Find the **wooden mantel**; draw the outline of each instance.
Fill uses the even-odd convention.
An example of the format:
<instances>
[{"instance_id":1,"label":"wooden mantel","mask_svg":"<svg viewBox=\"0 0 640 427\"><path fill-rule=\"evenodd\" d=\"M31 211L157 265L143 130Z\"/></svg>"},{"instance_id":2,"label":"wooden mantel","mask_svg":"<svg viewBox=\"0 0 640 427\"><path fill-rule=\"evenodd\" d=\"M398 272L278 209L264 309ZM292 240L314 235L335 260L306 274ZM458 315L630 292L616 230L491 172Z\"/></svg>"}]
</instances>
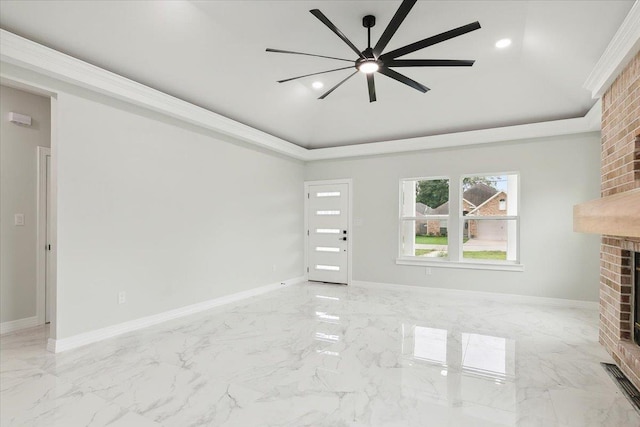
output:
<instances>
[{"instance_id":1,"label":"wooden mantel","mask_svg":"<svg viewBox=\"0 0 640 427\"><path fill-rule=\"evenodd\" d=\"M632 190L599 199L594 200L574 206L573 219L573 227L576 232L601 234L605 235L640 238L640 188Z\"/></svg>"}]
</instances>

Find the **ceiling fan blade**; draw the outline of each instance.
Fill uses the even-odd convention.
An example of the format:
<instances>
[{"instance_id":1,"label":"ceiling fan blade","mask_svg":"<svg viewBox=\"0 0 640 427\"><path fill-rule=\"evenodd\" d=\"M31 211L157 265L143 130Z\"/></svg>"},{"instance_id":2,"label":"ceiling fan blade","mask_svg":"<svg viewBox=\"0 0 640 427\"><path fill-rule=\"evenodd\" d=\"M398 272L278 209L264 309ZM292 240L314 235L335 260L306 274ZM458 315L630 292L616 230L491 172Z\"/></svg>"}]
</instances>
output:
<instances>
[{"instance_id":1,"label":"ceiling fan blade","mask_svg":"<svg viewBox=\"0 0 640 427\"><path fill-rule=\"evenodd\" d=\"M360 58L365 59L364 55L360 51L332 22L318 9L314 9L309 11L322 22L330 29L351 48Z\"/></svg>"},{"instance_id":2,"label":"ceiling fan blade","mask_svg":"<svg viewBox=\"0 0 640 427\"><path fill-rule=\"evenodd\" d=\"M404 60L400 59L396 59L385 62L385 66L390 67L444 67L467 66L472 66L476 60L453 60L431 59L408 59Z\"/></svg>"},{"instance_id":3,"label":"ceiling fan blade","mask_svg":"<svg viewBox=\"0 0 640 427\"><path fill-rule=\"evenodd\" d=\"M374 73L366 74L368 86L369 98L370 102L375 102L376 100L376 96L374 78Z\"/></svg>"},{"instance_id":4,"label":"ceiling fan blade","mask_svg":"<svg viewBox=\"0 0 640 427\"><path fill-rule=\"evenodd\" d=\"M345 82L359 72L358 71L357 69L356 71L344 79L321 96L317 99L323 99L333 92L336 89Z\"/></svg>"},{"instance_id":5,"label":"ceiling fan blade","mask_svg":"<svg viewBox=\"0 0 640 427\"><path fill-rule=\"evenodd\" d=\"M391 69L385 67L381 67L378 72L407 85L423 93L425 93L430 90L429 88Z\"/></svg>"},{"instance_id":6,"label":"ceiling fan blade","mask_svg":"<svg viewBox=\"0 0 640 427\"><path fill-rule=\"evenodd\" d=\"M374 55L377 59L385 48L416 2L418 0L404 0L398 9L381 36L373 50Z\"/></svg>"},{"instance_id":7,"label":"ceiling fan blade","mask_svg":"<svg viewBox=\"0 0 640 427\"><path fill-rule=\"evenodd\" d=\"M350 67L345 67L329 70L318 72L300 76L295 77L277 81L278 83L282 83L302 78L310 76L322 74L336 71L350 69L355 67L352 66L348 66Z\"/></svg>"},{"instance_id":8,"label":"ceiling fan blade","mask_svg":"<svg viewBox=\"0 0 640 427\"><path fill-rule=\"evenodd\" d=\"M267 48L266 51L269 52L291 54L303 55L324 58L338 60L349 62L353 63L355 61L352 60L334 57L314 54L307 53L301 52L290 51L275 49Z\"/></svg>"},{"instance_id":9,"label":"ceiling fan blade","mask_svg":"<svg viewBox=\"0 0 640 427\"><path fill-rule=\"evenodd\" d=\"M393 59L416 51L424 48L462 35L481 28L481 27L478 21L465 25L439 34L413 43L381 55L380 58L383 61Z\"/></svg>"}]
</instances>

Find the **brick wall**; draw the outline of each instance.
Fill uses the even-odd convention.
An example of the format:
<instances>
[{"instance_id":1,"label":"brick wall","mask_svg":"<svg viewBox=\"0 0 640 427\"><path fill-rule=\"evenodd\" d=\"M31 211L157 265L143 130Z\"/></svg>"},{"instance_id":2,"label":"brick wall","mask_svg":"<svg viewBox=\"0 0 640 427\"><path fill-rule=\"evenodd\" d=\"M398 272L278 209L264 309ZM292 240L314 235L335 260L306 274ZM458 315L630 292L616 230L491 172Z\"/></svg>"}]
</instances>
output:
<instances>
[{"instance_id":1,"label":"brick wall","mask_svg":"<svg viewBox=\"0 0 640 427\"><path fill-rule=\"evenodd\" d=\"M601 192L604 197L640 187L640 52L626 67L603 96L602 103L602 156L601 171L602 181ZM632 343L631 286L632 263L631 252L640 252L640 239L623 238L612 236L603 236L601 248L600 275L600 328L599 339L618 365L635 385L640 389L640 347Z\"/></svg>"}]
</instances>

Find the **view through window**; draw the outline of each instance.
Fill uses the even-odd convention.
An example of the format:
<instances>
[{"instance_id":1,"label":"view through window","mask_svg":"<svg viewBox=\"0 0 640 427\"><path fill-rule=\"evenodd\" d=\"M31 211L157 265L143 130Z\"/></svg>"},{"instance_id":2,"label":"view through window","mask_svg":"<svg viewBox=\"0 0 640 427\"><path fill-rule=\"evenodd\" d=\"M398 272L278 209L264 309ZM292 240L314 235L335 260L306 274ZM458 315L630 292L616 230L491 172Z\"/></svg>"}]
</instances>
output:
<instances>
[{"instance_id":1,"label":"view through window","mask_svg":"<svg viewBox=\"0 0 640 427\"><path fill-rule=\"evenodd\" d=\"M450 179L446 177L410 179L401 181L400 256L427 258L444 260L494 262L517 261L518 218L518 175L514 173L493 175L468 175L461 178L458 192L460 200L458 213L450 210ZM450 227L460 227L454 235L460 236L460 243L454 246L460 253L451 254Z\"/></svg>"}]
</instances>

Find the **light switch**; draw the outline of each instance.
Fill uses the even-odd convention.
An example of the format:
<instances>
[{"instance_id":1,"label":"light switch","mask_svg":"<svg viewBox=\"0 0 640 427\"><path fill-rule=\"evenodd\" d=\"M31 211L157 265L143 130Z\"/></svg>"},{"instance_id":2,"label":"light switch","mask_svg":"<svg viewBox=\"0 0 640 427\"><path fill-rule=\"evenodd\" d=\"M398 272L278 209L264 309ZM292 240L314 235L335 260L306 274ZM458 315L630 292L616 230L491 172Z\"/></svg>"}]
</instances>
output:
<instances>
[{"instance_id":1,"label":"light switch","mask_svg":"<svg viewBox=\"0 0 640 427\"><path fill-rule=\"evenodd\" d=\"M24 226L25 222L24 221L24 214L20 213L14 215L14 225L17 226Z\"/></svg>"}]
</instances>

